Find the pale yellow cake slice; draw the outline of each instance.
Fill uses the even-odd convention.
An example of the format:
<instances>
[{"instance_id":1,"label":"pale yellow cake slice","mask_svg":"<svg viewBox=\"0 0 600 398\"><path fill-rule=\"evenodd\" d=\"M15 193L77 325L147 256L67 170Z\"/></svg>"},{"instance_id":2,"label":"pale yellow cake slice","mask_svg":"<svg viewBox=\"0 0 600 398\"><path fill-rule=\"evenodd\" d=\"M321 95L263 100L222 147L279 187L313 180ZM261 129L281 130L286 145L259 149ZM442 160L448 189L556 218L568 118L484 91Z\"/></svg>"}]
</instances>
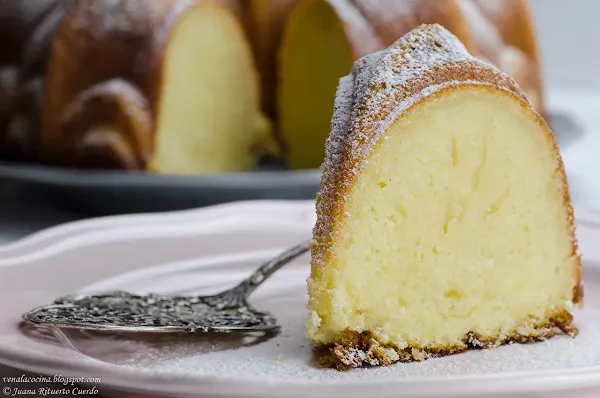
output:
<instances>
[{"instance_id":1,"label":"pale yellow cake slice","mask_svg":"<svg viewBox=\"0 0 600 398\"><path fill-rule=\"evenodd\" d=\"M573 322L573 305L581 302L580 265L567 182L562 161L551 132L514 80L492 66L471 56L456 37L439 25L421 25L383 51L359 59L349 75L341 79L336 96L331 134L328 138L321 189L317 199L317 217L311 254L311 273L308 282L310 316L306 323L306 336L315 346L328 348L328 364L341 369L371 365L385 365L400 361L415 361L456 353L472 347L490 348L509 343L525 343L546 339L560 333L576 336L577 330Z\"/></svg>"}]
</instances>

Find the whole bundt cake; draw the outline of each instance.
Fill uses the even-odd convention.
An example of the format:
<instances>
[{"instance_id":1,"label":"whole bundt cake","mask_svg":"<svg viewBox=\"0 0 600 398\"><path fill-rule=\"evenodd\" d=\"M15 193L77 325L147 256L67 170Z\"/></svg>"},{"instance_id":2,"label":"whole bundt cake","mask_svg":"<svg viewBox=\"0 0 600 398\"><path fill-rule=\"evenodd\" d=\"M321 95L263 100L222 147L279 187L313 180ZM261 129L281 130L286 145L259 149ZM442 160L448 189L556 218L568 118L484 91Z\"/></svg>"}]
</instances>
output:
<instances>
[{"instance_id":1,"label":"whole bundt cake","mask_svg":"<svg viewBox=\"0 0 600 398\"><path fill-rule=\"evenodd\" d=\"M253 169L261 157L268 155L283 157L289 169L317 168L322 164L337 81L349 72L355 59L384 48L421 23L438 23L454 33L472 54L489 62L516 79L535 108L544 114L540 65L534 31L526 0L101 0L95 1L55 0L0 0L0 158L37 161L64 166L143 170L164 173L228 172Z\"/></svg>"}]
</instances>

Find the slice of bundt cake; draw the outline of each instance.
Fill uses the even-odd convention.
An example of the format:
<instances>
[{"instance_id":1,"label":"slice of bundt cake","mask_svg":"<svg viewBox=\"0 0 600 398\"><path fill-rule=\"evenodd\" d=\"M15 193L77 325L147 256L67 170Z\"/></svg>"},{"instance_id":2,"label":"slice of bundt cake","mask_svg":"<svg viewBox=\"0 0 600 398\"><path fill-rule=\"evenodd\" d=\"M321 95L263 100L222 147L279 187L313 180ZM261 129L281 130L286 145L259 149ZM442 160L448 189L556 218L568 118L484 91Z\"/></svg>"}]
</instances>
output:
<instances>
[{"instance_id":1,"label":"slice of bundt cake","mask_svg":"<svg viewBox=\"0 0 600 398\"><path fill-rule=\"evenodd\" d=\"M339 369L417 360L460 352L470 347L490 348L513 342L524 343L545 339L560 333L576 335L572 312L573 304L581 303L580 264L574 232L572 209L562 161L548 126L530 104L514 80L492 66L471 56L456 37L439 25L422 25L383 51L359 59L349 75L341 79L337 93L331 133L328 139L321 190L317 200L317 217L311 254L311 273L308 283L310 317L306 323L307 338L317 347L328 347L328 362Z\"/></svg>"}]
</instances>

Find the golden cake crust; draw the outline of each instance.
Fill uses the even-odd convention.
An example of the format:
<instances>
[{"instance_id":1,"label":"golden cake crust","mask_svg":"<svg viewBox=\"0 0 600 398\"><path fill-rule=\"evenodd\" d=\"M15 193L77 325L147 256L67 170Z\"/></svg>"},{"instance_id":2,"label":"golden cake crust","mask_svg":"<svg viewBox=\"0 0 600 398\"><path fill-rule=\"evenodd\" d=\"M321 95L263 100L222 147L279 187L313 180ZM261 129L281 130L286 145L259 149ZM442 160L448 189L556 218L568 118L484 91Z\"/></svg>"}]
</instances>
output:
<instances>
[{"instance_id":1,"label":"golden cake crust","mask_svg":"<svg viewBox=\"0 0 600 398\"><path fill-rule=\"evenodd\" d=\"M436 95L459 86L474 85L492 90L501 90L518 100L524 108L531 112L553 146L558 169L562 178L563 204L568 215L567 221L572 243L572 255L574 259L576 280L572 296L573 303L581 303L583 292L581 284L580 258L577 252L573 213L563 164L551 131L540 115L533 109L522 91L514 80L494 67L471 56L457 38L439 25L423 25L408 34L388 49L365 57L357 61L350 75L341 79L336 99L332 121L332 131L326 143L326 155L320 193L316 196L317 220L314 228L311 249L311 278L318 277L333 257L336 243L340 238L340 225L347 216L345 206L352 187L366 165L371 154L375 150L388 126L424 98ZM532 327L537 329L527 336L546 338L558 329L570 331L571 315L566 312L550 316ZM507 342L523 340L524 336L516 332L512 338L503 339ZM456 347L439 347L439 352L456 352Z\"/></svg>"},{"instance_id":2,"label":"golden cake crust","mask_svg":"<svg viewBox=\"0 0 600 398\"><path fill-rule=\"evenodd\" d=\"M494 339L480 335L475 332L469 332L465 334L460 345L450 346L430 346L424 347L418 343L408 343L404 346L400 347L380 342L374 334L368 331L360 333L352 330L347 330L343 332L339 343L326 348L326 352L318 357L322 366L343 371L365 366L386 366L398 362L416 362L438 357L456 354L469 349L487 349L510 344L529 344L546 340L560 333L573 337L578 334L578 329L572 325L573 317L569 312L563 309L551 314L547 319L527 326L528 333L524 334L516 331Z\"/></svg>"}]
</instances>

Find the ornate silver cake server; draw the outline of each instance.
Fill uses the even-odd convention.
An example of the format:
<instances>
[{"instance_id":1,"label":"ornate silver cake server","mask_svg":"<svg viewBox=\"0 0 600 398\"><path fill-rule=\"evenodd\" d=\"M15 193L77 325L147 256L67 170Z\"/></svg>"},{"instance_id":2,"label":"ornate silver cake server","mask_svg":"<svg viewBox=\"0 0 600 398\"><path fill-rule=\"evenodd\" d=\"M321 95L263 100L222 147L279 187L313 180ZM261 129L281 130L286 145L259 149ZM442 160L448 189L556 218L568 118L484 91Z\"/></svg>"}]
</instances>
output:
<instances>
[{"instance_id":1,"label":"ornate silver cake server","mask_svg":"<svg viewBox=\"0 0 600 398\"><path fill-rule=\"evenodd\" d=\"M116 291L93 294L80 294L63 297L56 300L51 304L35 308L22 316L25 321L35 325L94 330L128 332L188 332L269 331L279 328L277 321L271 314L256 309L247 302L250 294L269 277L283 266L309 250L310 242L305 242L290 249L260 266L254 273L233 288L211 296L180 296L152 294L134 294L122 291Z\"/></svg>"}]
</instances>

